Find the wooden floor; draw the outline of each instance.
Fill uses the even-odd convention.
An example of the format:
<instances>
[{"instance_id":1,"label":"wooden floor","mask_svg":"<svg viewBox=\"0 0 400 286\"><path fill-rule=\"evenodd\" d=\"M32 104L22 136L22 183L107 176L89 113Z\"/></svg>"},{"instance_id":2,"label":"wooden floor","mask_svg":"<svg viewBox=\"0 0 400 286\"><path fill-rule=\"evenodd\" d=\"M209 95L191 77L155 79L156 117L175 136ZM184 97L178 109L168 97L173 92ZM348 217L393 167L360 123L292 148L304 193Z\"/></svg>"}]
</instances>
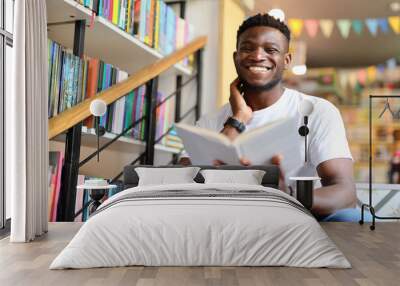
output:
<instances>
[{"instance_id":1,"label":"wooden floor","mask_svg":"<svg viewBox=\"0 0 400 286\"><path fill-rule=\"evenodd\" d=\"M400 223L379 223L375 231L370 231L367 225L361 226L357 224L343 223L326 223L322 226L343 252L352 264L353 268L348 270L330 269L311 269L280 267L137 267L109 268L82 270L48 270L49 264L68 242L80 227L80 223L51 223L49 229L49 233L42 238L28 244L10 244L7 237L0 241L0 286L35 285L66 285L70 286L81 285L138 285L142 286L165 285L169 286L188 285L225 285L229 286L240 285L291 285L380 285L385 286L400 285Z\"/></svg>"}]
</instances>

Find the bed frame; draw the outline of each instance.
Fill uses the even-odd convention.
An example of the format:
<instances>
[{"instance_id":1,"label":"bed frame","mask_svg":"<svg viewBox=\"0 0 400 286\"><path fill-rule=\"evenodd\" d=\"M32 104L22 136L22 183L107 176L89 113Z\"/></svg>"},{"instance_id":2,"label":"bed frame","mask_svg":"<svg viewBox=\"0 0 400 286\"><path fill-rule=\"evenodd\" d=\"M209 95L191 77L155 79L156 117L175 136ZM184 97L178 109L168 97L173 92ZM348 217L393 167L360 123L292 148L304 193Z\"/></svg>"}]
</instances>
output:
<instances>
[{"instance_id":1,"label":"bed frame","mask_svg":"<svg viewBox=\"0 0 400 286\"><path fill-rule=\"evenodd\" d=\"M279 183L279 168L275 165L251 166L241 166L225 165L217 167L212 166L208 166L192 165L204 169L210 169L233 170L241 170L252 169L263 170L266 172L262 180L262 185L266 187L270 187L278 189ZM147 165L129 165L124 168L123 179L124 189L138 186L139 178L134 168L140 167L163 168L181 168L186 166L178 165L157 166ZM199 172L194 180L198 183L204 183L204 178Z\"/></svg>"}]
</instances>

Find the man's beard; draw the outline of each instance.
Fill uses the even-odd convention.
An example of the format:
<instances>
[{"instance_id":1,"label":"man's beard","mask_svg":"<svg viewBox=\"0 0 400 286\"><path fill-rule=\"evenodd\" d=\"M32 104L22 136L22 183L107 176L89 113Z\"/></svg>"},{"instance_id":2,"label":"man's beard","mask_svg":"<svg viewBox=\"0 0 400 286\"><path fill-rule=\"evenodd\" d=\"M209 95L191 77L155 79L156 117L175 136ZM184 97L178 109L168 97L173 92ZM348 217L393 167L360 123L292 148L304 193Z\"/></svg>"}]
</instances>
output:
<instances>
[{"instance_id":1,"label":"man's beard","mask_svg":"<svg viewBox=\"0 0 400 286\"><path fill-rule=\"evenodd\" d=\"M282 79L282 76L279 77L274 79L273 79L268 83L264 85L253 85L244 80L242 80L243 84L243 88L245 91L256 92L268 91L275 87Z\"/></svg>"}]
</instances>

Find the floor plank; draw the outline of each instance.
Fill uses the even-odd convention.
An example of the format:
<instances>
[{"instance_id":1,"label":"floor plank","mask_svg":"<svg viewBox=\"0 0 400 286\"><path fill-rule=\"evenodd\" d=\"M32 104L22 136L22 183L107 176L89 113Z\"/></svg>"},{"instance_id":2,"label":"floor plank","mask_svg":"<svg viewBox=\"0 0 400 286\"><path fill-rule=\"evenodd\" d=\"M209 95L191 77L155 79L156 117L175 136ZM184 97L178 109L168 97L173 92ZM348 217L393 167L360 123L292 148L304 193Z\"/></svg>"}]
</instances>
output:
<instances>
[{"instance_id":1,"label":"floor plank","mask_svg":"<svg viewBox=\"0 0 400 286\"><path fill-rule=\"evenodd\" d=\"M49 233L29 244L18 243L10 244L7 238L0 241L0 285L4 286L31 285L64 285L68 286L79 285L125 285L148 286L179 286L183 285L206 286L226 285L234 286L297 285L311 286L324 285L384 286L399 285L398 278L400 271L400 224L395 222L378 223L376 231L370 231L367 224L362 226L350 223L323 223L323 227L330 237L344 253L352 264L353 269L316 269L277 267L129 267L76 270L65 270L49 271L48 267L57 254L61 251L80 228L81 223L50 223Z\"/></svg>"}]
</instances>

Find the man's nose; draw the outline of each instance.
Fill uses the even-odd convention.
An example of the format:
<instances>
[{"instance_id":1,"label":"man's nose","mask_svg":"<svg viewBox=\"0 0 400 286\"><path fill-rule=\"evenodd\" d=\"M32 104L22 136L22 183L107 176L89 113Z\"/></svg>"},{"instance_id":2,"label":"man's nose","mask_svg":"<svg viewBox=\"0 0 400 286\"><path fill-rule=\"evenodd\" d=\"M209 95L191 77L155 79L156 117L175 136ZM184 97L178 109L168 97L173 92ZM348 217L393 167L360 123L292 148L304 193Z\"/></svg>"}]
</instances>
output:
<instances>
[{"instance_id":1,"label":"man's nose","mask_svg":"<svg viewBox=\"0 0 400 286\"><path fill-rule=\"evenodd\" d=\"M260 47L256 49L251 53L251 59L257 61L261 61L266 59L267 55L267 54L262 47Z\"/></svg>"}]
</instances>

